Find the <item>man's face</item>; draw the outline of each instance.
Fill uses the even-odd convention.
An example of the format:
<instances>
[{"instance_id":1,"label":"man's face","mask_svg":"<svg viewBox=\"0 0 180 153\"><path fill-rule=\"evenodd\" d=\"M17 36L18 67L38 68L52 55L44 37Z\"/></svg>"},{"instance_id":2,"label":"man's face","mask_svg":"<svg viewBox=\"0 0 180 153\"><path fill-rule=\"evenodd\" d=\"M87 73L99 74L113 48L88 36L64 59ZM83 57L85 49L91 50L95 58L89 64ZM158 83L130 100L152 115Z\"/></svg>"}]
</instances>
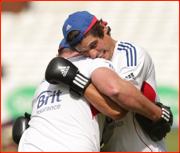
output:
<instances>
[{"instance_id":1,"label":"man's face","mask_svg":"<svg viewBox=\"0 0 180 153\"><path fill-rule=\"evenodd\" d=\"M95 37L90 34L86 36L82 41L82 42L75 47L77 51L78 51L85 56L93 58L103 58L107 60L110 60L112 57L114 50L114 42L110 36L106 34L105 33L103 38L101 38Z\"/></svg>"}]
</instances>

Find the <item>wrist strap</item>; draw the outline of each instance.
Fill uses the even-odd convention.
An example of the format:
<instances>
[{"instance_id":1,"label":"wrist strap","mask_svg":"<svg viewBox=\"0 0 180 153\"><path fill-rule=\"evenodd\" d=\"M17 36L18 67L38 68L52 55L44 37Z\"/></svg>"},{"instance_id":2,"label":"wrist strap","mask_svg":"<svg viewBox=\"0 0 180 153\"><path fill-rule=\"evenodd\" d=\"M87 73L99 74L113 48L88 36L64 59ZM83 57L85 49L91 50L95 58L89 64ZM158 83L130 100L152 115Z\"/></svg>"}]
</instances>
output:
<instances>
[{"instance_id":1,"label":"wrist strap","mask_svg":"<svg viewBox=\"0 0 180 153\"><path fill-rule=\"evenodd\" d=\"M70 87L70 91L71 93L75 92L80 95L84 95L84 93L86 89L91 82L91 80L90 79L86 77L82 74L78 72L75 77L73 81L71 86Z\"/></svg>"},{"instance_id":2,"label":"wrist strap","mask_svg":"<svg viewBox=\"0 0 180 153\"><path fill-rule=\"evenodd\" d=\"M162 113L161 118L165 120L167 122L169 122L170 116L170 112L169 113L168 108L170 110L170 107L164 106L162 103L158 102L153 102L162 109Z\"/></svg>"}]
</instances>

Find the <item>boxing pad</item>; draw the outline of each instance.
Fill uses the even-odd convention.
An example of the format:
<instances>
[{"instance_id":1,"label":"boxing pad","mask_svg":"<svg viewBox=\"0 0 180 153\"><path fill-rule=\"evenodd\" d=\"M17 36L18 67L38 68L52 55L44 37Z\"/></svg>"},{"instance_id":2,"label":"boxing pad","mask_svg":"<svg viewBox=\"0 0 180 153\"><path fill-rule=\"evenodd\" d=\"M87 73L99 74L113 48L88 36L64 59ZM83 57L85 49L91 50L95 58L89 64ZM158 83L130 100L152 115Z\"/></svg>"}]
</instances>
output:
<instances>
[{"instance_id":1,"label":"boxing pad","mask_svg":"<svg viewBox=\"0 0 180 153\"><path fill-rule=\"evenodd\" d=\"M20 139L24 131L29 127L28 123L30 120L30 114L26 113L25 112L25 116L21 116L16 119L13 124L12 131L12 135L13 141L17 144L19 144Z\"/></svg>"}]
</instances>

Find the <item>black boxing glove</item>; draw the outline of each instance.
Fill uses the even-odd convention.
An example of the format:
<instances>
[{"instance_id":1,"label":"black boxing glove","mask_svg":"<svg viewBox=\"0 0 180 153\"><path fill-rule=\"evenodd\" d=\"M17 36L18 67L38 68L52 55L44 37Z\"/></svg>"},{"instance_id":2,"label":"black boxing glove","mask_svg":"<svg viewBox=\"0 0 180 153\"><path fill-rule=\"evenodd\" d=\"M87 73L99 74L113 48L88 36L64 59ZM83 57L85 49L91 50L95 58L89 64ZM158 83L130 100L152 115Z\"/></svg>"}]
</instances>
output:
<instances>
[{"instance_id":1,"label":"black boxing glove","mask_svg":"<svg viewBox=\"0 0 180 153\"><path fill-rule=\"evenodd\" d=\"M30 121L30 117L31 115L27 113L25 113L25 117L23 116L18 117L14 122L13 124L12 131L12 135L13 141L17 144L19 144L20 139L24 131L29 127L28 122Z\"/></svg>"},{"instance_id":2,"label":"black boxing glove","mask_svg":"<svg viewBox=\"0 0 180 153\"><path fill-rule=\"evenodd\" d=\"M86 89L91 82L91 80L80 73L77 67L69 61L64 58L60 57L56 57L52 59L48 65L45 74L45 79L51 84L61 84L61 83L69 87L70 89L70 93L74 95L79 96L84 95L84 93Z\"/></svg>"}]
</instances>

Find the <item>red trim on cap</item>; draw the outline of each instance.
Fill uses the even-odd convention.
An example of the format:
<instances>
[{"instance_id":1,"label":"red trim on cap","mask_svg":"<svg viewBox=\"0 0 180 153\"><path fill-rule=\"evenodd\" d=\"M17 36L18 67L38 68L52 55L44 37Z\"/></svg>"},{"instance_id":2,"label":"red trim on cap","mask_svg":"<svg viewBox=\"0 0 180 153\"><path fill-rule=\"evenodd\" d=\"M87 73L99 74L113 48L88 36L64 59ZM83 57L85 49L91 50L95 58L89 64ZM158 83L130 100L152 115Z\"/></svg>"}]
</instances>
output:
<instances>
[{"instance_id":1,"label":"red trim on cap","mask_svg":"<svg viewBox=\"0 0 180 153\"><path fill-rule=\"evenodd\" d=\"M61 47L57 50L59 50L65 47Z\"/></svg>"},{"instance_id":2,"label":"red trim on cap","mask_svg":"<svg viewBox=\"0 0 180 153\"><path fill-rule=\"evenodd\" d=\"M105 21L101 22L105 25L109 24Z\"/></svg>"},{"instance_id":3,"label":"red trim on cap","mask_svg":"<svg viewBox=\"0 0 180 153\"><path fill-rule=\"evenodd\" d=\"M98 21L96 17L94 16L90 25L86 31L85 30L84 35L91 29L96 22L97 21Z\"/></svg>"}]
</instances>

